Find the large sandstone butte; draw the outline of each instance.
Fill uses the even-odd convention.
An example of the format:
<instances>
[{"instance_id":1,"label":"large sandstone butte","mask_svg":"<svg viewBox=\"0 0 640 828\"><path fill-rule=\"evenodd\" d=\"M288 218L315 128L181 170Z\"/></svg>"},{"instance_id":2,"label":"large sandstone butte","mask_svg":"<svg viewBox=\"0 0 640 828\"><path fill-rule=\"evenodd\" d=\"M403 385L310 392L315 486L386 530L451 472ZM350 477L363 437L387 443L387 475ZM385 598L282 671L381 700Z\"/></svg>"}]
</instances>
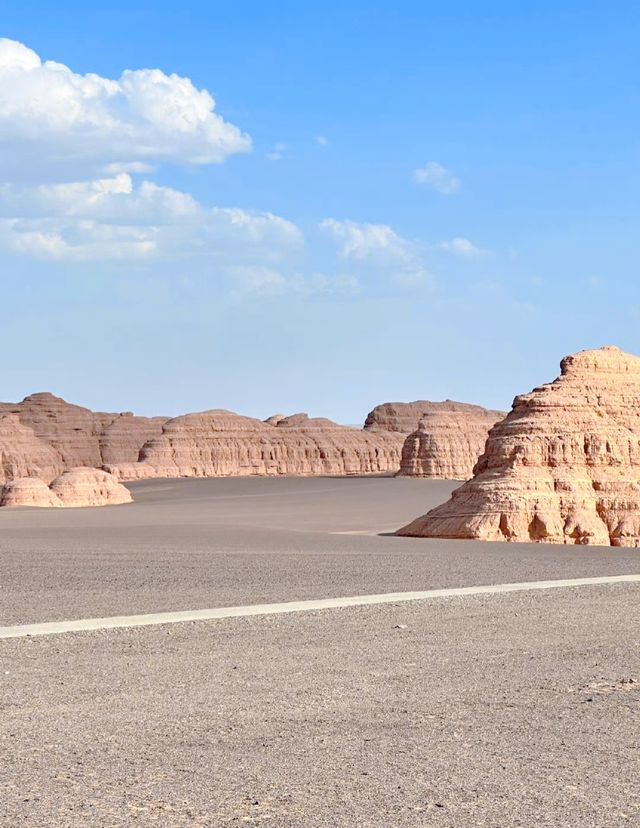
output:
<instances>
[{"instance_id":1,"label":"large sandstone butte","mask_svg":"<svg viewBox=\"0 0 640 828\"><path fill-rule=\"evenodd\" d=\"M10 480L0 487L0 506L5 507L30 506L41 507L87 507L123 504L131 502L132 498L128 489L120 483L111 475L99 469L79 467L69 470L54 479L50 486L37 477L26 477Z\"/></svg>"},{"instance_id":2,"label":"large sandstone butte","mask_svg":"<svg viewBox=\"0 0 640 828\"><path fill-rule=\"evenodd\" d=\"M339 425L323 418L314 419L302 414L278 418L272 424L224 410L218 409L174 418L164 424L160 435L149 440L140 451L140 463L115 464L104 467L122 479L137 479L149 477L195 477L261 475L354 475L397 471L403 439L402 434L386 432L374 433Z\"/></svg>"},{"instance_id":3,"label":"large sandstone butte","mask_svg":"<svg viewBox=\"0 0 640 828\"><path fill-rule=\"evenodd\" d=\"M439 404L432 403L431 408L424 413L417 430L408 435L403 445L399 475L430 478L466 480L471 477L475 464L483 452L489 431L494 424L505 417L505 413L486 409L475 405L447 401Z\"/></svg>"},{"instance_id":4,"label":"large sandstone butte","mask_svg":"<svg viewBox=\"0 0 640 828\"><path fill-rule=\"evenodd\" d=\"M0 415L16 415L22 425L30 429L38 440L47 445L55 452L59 468L52 474L40 475L27 470L27 476L41 476L49 480L62 470L80 466L99 467L106 463L123 463L136 461L141 447L146 441L160 433L165 417L151 418L135 416L129 412L115 413L94 412L89 409L68 403L48 392L31 394L20 403L0 403ZM28 450L24 456L23 466L41 462L32 459ZM17 476L12 473L5 478Z\"/></svg>"},{"instance_id":5,"label":"large sandstone butte","mask_svg":"<svg viewBox=\"0 0 640 828\"><path fill-rule=\"evenodd\" d=\"M560 378L515 399L511 413L491 430L483 456L479 460L472 479L455 491L450 500L399 530L398 534L411 536L573 544L590 544L636 547L640 545L640 359L612 346L568 356L562 361Z\"/></svg>"}]
</instances>

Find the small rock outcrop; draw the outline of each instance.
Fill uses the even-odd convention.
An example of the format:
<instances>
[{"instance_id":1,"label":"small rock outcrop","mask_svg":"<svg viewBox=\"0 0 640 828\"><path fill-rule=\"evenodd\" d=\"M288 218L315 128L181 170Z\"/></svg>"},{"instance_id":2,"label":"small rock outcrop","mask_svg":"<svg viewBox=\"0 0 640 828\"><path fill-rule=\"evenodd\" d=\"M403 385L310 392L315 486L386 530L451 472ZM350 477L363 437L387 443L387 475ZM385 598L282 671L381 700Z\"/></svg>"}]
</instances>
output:
<instances>
[{"instance_id":1,"label":"small rock outcrop","mask_svg":"<svg viewBox=\"0 0 640 828\"><path fill-rule=\"evenodd\" d=\"M48 483L63 471L64 465L61 455L51 446L37 437L33 429L23 424L18 416L14 414L0 416L0 483L17 478L37 477Z\"/></svg>"},{"instance_id":2,"label":"small rock outcrop","mask_svg":"<svg viewBox=\"0 0 640 828\"><path fill-rule=\"evenodd\" d=\"M140 464L107 465L108 470L122 479L140 479L148 477L275 475L351 475L394 472L398 469L403 437L396 433L383 432L374 434L334 423L328 420L300 415L282 418L274 425L227 411L218 409L175 418L164 423L161 435L148 441L140 451Z\"/></svg>"},{"instance_id":3,"label":"small rock outcrop","mask_svg":"<svg viewBox=\"0 0 640 828\"><path fill-rule=\"evenodd\" d=\"M399 530L397 534L412 536L571 544L591 544L635 547L640 545L640 359L612 346L571 355L562 360L559 378L515 399L511 412L490 431L485 450L474 471L474 477L454 492L450 500Z\"/></svg>"},{"instance_id":4,"label":"small rock outcrop","mask_svg":"<svg viewBox=\"0 0 640 828\"><path fill-rule=\"evenodd\" d=\"M17 507L21 506L38 507L61 507L63 504L44 481L38 478L16 478L6 483L0 487L0 507Z\"/></svg>"},{"instance_id":5,"label":"small rock outcrop","mask_svg":"<svg viewBox=\"0 0 640 828\"><path fill-rule=\"evenodd\" d=\"M505 412L488 410L479 406L456 403L425 413L417 430L408 435L403 445L399 475L404 476L458 480L466 480L470 478L477 460L483 452L489 431L494 424L504 418Z\"/></svg>"},{"instance_id":6,"label":"small rock outcrop","mask_svg":"<svg viewBox=\"0 0 640 828\"><path fill-rule=\"evenodd\" d=\"M116 478L102 470L81 467L66 471L52 481L50 487L40 478L18 478L7 482L0 489L0 506L7 507L25 506L48 507L86 507L122 504L132 502L132 497L128 489L118 482Z\"/></svg>"},{"instance_id":7,"label":"small rock outcrop","mask_svg":"<svg viewBox=\"0 0 640 828\"><path fill-rule=\"evenodd\" d=\"M72 507L82 507L112 505L122 504L132 502L132 496L128 489L124 486L113 476L104 470L80 467L66 471L52 482L51 490L57 497L63 506Z\"/></svg>"}]
</instances>

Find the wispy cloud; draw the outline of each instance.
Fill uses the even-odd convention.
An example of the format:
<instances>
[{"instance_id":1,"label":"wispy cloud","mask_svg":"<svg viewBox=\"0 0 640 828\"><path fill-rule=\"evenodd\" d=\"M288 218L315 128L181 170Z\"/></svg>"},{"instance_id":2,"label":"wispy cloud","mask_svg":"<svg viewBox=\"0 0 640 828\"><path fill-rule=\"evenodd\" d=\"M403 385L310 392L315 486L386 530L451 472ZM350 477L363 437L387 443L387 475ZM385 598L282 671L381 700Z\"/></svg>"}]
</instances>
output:
<instances>
[{"instance_id":1,"label":"wispy cloud","mask_svg":"<svg viewBox=\"0 0 640 828\"><path fill-rule=\"evenodd\" d=\"M459 178L444 166L437 162L433 161L429 161L422 167L415 170L413 174L415 181L419 184L427 186L444 195L454 195L460 191L462 184Z\"/></svg>"},{"instance_id":2,"label":"wispy cloud","mask_svg":"<svg viewBox=\"0 0 640 828\"><path fill-rule=\"evenodd\" d=\"M469 240L463 237L456 237L452 239L442 242L437 246L441 249L453 255L463 258L477 258L485 255L488 251L476 246Z\"/></svg>"},{"instance_id":3,"label":"wispy cloud","mask_svg":"<svg viewBox=\"0 0 640 828\"><path fill-rule=\"evenodd\" d=\"M266 154L267 159L273 161L278 161L282 159L288 147L285 143L277 142L273 147L271 151Z\"/></svg>"}]
</instances>

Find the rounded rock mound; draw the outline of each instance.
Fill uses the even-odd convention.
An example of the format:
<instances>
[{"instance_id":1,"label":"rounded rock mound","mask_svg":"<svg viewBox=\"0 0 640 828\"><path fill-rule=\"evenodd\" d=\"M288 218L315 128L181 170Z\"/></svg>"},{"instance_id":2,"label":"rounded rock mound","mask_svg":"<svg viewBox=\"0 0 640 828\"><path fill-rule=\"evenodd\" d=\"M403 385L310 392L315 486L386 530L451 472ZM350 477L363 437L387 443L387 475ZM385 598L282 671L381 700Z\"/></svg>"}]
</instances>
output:
<instances>
[{"instance_id":1,"label":"rounded rock mound","mask_svg":"<svg viewBox=\"0 0 640 828\"><path fill-rule=\"evenodd\" d=\"M6 483L0 490L0 507L19 507L23 506L48 508L53 507L60 507L64 505L41 478L16 478Z\"/></svg>"},{"instance_id":2,"label":"rounded rock mound","mask_svg":"<svg viewBox=\"0 0 640 828\"><path fill-rule=\"evenodd\" d=\"M124 504L132 502L132 496L128 489L117 480L112 474L99 469L79 467L65 472L53 481L51 485L51 491L59 500L64 507L85 507Z\"/></svg>"}]
</instances>

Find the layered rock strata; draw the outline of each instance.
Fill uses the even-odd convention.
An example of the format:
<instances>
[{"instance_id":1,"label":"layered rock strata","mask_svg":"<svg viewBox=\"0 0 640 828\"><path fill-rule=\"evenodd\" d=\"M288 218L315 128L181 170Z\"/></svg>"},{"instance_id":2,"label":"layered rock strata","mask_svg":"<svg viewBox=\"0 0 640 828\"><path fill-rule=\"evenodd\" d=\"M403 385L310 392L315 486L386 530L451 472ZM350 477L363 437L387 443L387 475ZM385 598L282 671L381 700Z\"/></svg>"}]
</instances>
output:
<instances>
[{"instance_id":1,"label":"layered rock strata","mask_svg":"<svg viewBox=\"0 0 640 828\"><path fill-rule=\"evenodd\" d=\"M44 480L37 478L16 478L0 486L0 507L16 507L20 506L39 507L59 507L63 505Z\"/></svg>"},{"instance_id":2,"label":"layered rock strata","mask_svg":"<svg viewBox=\"0 0 640 828\"><path fill-rule=\"evenodd\" d=\"M22 424L33 430L37 438L50 446L58 454L63 470L80 466L99 467L106 463L123 463L136 461L141 447L148 440L160 433L166 418L149 418L136 416L128 412L122 414L98 412L68 403L64 400L49 393L36 393L27 397L20 403L0 403L0 414L15 414Z\"/></svg>"},{"instance_id":3,"label":"layered rock strata","mask_svg":"<svg viewBox=\"0 0 640 828\"><path fill-rule=\"evenodd\" d=\"M138 479L146 477L186 477L264 475L349 475L395 472L398 468L403 438L401 434L384 432L374 434L340 425L324 419L310 419L305 414L279 419L275 425L220 409L174 418L163 425L162 434L148 441L141 449L139 464L111 465L105 467L122 479Z\"/></svg>"},{"instance_id":4,"label":"layered rock strata","mask_svg":"<svg viewBox=\"0 0 640 828\"><path fill-rule=\"evenodd\" d=\"M122 504L131 502L132 498L128 489L118 482L116 478L102 470L82 467L69 470L54 479L50 486L38 478L18 478L7 482L0 489L0 506L7 507L25 506L48 507L86 507Z\"/></svg>"},{"instance_id":5,"label":"layered rock strata","mask_svg":"<svg viewBox=\"0 0 640 828\"><path fill-rule=\"evenodd\" d=\"M444 407L424 413L417 430L408 435L403 445L399 475L417 477L465 480L471 477L475 464L483 452L489 431L494 424L505 417L504 412L493 411L477 406L456 403L450 407Z\"/></svg>"},{"instance_id":6,"label":"layered rock strata","mask_svg":"<svg viewBox=\"0 0 640 828\"><path fill-rule=\"evenodd\" d=\"M58 452L44 441L38 438L32 428L25 426L15 413L0 417L0 484L8 480L25 477L38 477L48 483L63 471L64 465L62 458Z\"/></svg>"},{"instance_id":7,"label":"layered rock strata","mask_svg":"<svg viewBox=\"0 0 640 828\"><path fill-rule=\"evenodd\" d=\"M447 415L456 415L473 417L487 411L479 406L450 400L436 401L421 400L407 403L399 402L386 402L375 407L366 417L364 429L368 431L391 431L409 435L418 429L421 421L427 416L440 414ZM504 416L502 412L486 412L491 415L495 414L497 420L499 415Z\"/></svg>"},{"instance_id":8,"label":"layered rock strata","mask_svg":"<svg viewBox=\"0 0 640 828\"><path fill-rule=\"evenodd\" d=\"M534 389L531 393L517 397L508 416L492 429L472 479L455 491L449 501L399 530L398 534L411 536L573 544L592 544L636 547L640 545L640 359L611 346L572 355L562 360L560 376L553 382Z\"/></svg>"}]
</instances>

